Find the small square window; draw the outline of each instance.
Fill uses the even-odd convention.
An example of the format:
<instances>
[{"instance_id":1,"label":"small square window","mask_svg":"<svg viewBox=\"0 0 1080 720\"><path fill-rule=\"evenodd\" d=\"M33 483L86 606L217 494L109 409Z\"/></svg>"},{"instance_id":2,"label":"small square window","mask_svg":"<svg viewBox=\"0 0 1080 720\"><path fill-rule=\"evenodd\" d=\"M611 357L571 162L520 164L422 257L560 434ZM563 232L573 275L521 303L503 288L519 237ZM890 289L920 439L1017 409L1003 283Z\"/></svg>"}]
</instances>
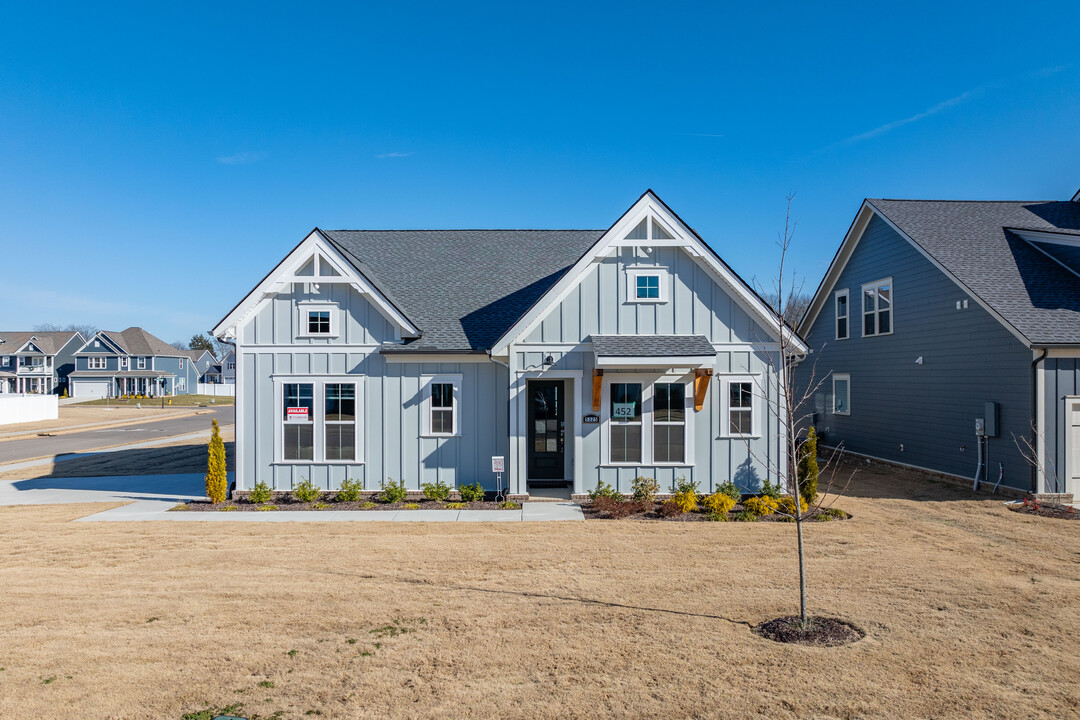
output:
<instances>
[{"instance_id":1,"label":"small square window","mask_svg":"<svg viewBox=\"0 0 1080 720\"><path fill-rule=\"evenodd\" d=\"M660 299L660 279L658 275L638 275L636 278L636 297L639 299Z\"/></svg>"},{"instance_id":2,"label":"small square window","mask_svg":"<svg viewBox=\"0 0 1080 720\"><path fill-rule=\"evenodd\" d=\"M310 311L307 313L308 317L308 334L318 334L329 335L331 331L330 326L330 313L327 309L322 311Z\"/></svg>"}]
</instances>

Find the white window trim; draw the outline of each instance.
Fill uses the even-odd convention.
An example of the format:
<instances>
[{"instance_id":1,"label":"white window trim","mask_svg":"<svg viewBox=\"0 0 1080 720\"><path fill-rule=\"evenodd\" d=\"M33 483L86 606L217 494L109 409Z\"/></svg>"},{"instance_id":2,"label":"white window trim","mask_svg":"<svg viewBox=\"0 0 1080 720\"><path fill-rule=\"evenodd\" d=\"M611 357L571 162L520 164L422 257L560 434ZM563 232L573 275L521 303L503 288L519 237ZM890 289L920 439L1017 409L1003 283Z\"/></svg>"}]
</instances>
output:
<instances>
[{"instance_id":1,"label":"white window trim","mask_svg":"<svg viewBox=\"0 0 1080 720\"><path fill-rule=\"evenodd\" d=\"M98 370L107 369L107 359L102 356L92 356L88 358L88 365L87 363L88 370Z\"/></svg>"},{"instance_id":2,"label":"white window trim","mask_svg":"<svg viewBox=\"0 0 1080 720\"><path fill-rule=\"evenodd\" d=\"M683 467L689 465L690 451L690 425L694 411L693 382L683 378L659 378L649 385L649 414L650 438L649 451L653 458L652 465L663 467ZM655 391L655 386L659 384L672 384L679 383L684 385L683 409L684 417L682 422L656 420L654 403ZM667 426L683 426L683 451L684 457L682 461L656 461L655 456L655 429L656 425Z\"/></svg>"},{"instance_id":3,"label":"white window trim","mask_svg":"<svg viewBox=\"0 0 1080 720\"><path fill-rule=\"evenodd\" d=\"M604 376L602 388L601 415L601 467L641 468L650 467L693 468L696 464L693 444L695 417L693 391L693 375L621 373L611 373ZM642 438L641 462L615 462L611 460L611 385L617 383L640 383L642 387ZM654 418L653 409L654 387L658 383L683 383L687 389L684 401L685 414L684 431L684 462L657 462L654 458Z\"/></svg>"},{"instance_id":4,"label":"white window trim","mask_svg":"<svg viewBox=\"0 0 1080 720\"><path fill-rule=\"evenodd\" d=\"M324 375L314 376L274 375L274 414L275 430L274 465L298 465L302 466L323 465L343 466L364 464L364 437L366 433L364 395L366 375ZM325 409L325 384L356 383L356 407L355 460L326 460L324 423ZM284 384L309 383L313 385L314 433L313 437L314 449L312 460L284 460L284 428L286 423L282 417L282 411L284 399Z\"/></svg>"},{"instance_id":5,"label":"white window trim","mask_svg":"<svg viewBox=\"0 0 1080 720\"><path fill-rule=\"evenodd\" d=\"M846 373L833 373L832 378L832 415L850 416L851 412L851 383L850 374ZM836 406L836 384L837 380L845 380L847 383L847 411L843 412L837 411Z\"/></svg>"},{"instance_id":6,"label":"white window trim","mask_svg":"<svg viewBox=\"0 0 1080 720\"><path fill-rule=\"evenodd\" d=\"M186 378L182 377L177 377L176 382L176 390L186 390Z\"/></svg>"},{"instance_id":7,"label":"white window trim","mask_svg":"<svg viewBox=\"0 0 1080 720\"><path fill-rule=\"evenodd\" d=\"M851 338L851 306L849 289L838 290L834 294L834 340L845 340ZM847 332L842 338L839 333L839 320L841 319L838 312L839 308L839 297L845 298L845 303L846 315L844 318L847 323Z\"/></svg>"},{"instance_id":8,"label":"white window trim","mask_svg":"<svg viewBox=\"0 0 1080 720\"><path fill-rule=\"evenodd\" d=\"M323 301L302 301L297 303L297 338L307 339L326 338L337 338L340 334L340 309L338 303ZM329 312L330 333L309 333L308 328L309 312L324 312Z\"/></svg>"},{"instance_id":9,"label":"white window trim","mask_svg":"<svg viewBox=\"0 0 1080 720\"><path fill-rule=\"evenodd\" d=\"M669 274L666 268L657 266L650 267L636 267L626 270L627 283L626 290L626 301L630 303L659 304L666 303L668 299ZM659 280L659 298L637 298L637 278L641 276L657 276Z\"/></svg>"},{"instance_id":10,"label":"white window trim","mask_svg":"<svg viewBox=\"0 0 1080 720\"><path fill-rule=\"evenodd\" d=\"M136 360L136 369L142 370L146 369L146 357L138 357Z\"/></svg>"},{"instance_id":11,"label":"white window trim","mask_svg":"<svg viewBox=\"0 0 1080 720\"><path fill-rule=\"evenodd\" d=\"M3 357L2 360L2 366L5 367L10 367L10 357Z\"/></svg>"},{"instance_id":12,"label":"white window trim","mask_svg":"<svg viewBox=\"0 0 1080 720\"><path fill-rule=\"evenodd\" d=\"M125 357L119 357L119 365L120 369L124 369L128 368L129 364L129 358Z\"/></svg>"},{"instance_id":13,"label":"white window trim","mask_svg":"<svg viewBox=\"0 0 1080 720\"><path fill-rule=\"evenodd\" d=\"M863 284L861 288L861 313L860 317L862 337L870 337L887 336L894 333L896 321L896 294L892 276L872 282ZM866 334L865 318L867 314L865 293L868 288L873 289L888 283L890 291L890 303L889 307L890 321L890 330L886 332L877 332L870 334ZM878 330L879 323L877 303L875 298L874 321L875 330ZM849 301L849 317L850 315L850 299ZM850 319L849 321L849 335L850 333Z\"/></svg>"},{"instance_id":14,"label":"white window trim","mask_svg":"<svg viewBox=\"0 0 1080 720\"><path fill-rule=\"evenodd\" d=\"M762 418L764 405L761 386L762 374L740 374L738 375L723 375L718 377L720 406L719 432L718 437L724 439L760 439L762 435ZM751 434L735 434L730 432L730 387L731 383L749 383L751 387Z\"/></svg>"},{"instance_id":15,"label":"white window trim","mask_svg":"<svg viewBox=\"0 0 1080 720\"><path fill-rule=\"evenodd\" d=\"M421 437L428 438L444 438L461 437L461 400L462 374L421 375L421 394L422 430ZM447 383L453 385L453 428L451 433L434 433L431 429L431 417L432 409L430 386L434 383Z\"/></svg>"}]
</instances>

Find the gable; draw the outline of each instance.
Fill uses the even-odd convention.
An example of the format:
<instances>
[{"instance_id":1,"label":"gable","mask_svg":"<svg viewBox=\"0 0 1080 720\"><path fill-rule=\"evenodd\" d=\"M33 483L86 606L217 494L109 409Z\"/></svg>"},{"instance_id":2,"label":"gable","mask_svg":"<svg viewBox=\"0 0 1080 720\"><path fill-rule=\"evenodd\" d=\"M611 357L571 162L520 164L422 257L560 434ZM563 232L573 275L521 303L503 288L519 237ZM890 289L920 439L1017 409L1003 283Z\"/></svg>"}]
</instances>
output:
<instances>
[{"instance_id":1,"label":"gable","mask_svg":"<svg viewBox=\"0 0 1080 720\"><path fill-rule=\"evenodd\" d=\"M112 354L123 355L127 354L125 350L119 346L116 342L103 331L100 331L89 339L86 342L75 354Z\"/></svg>"},{"instance_id":2,"label":"gable","mask_svg":"<svg viewBox=\"0 0 1080 720\"><path fill-rule=\"evenodd\" d=\"M504 354L511 342L545 340L548 335L573 338L572 343L583 340L595 326L597 332L642 334L686 331L705 335L715 342L774 342L778 340L777 316L760 297L651 191L647 191L515 326L500 339L491 354ZM668 286L666 302L640 303L628 296L630 274L650 267L659 269ZM795 333L785 328L784 333L795 352L805 352L805 346Z\"/></svg>"}]
</instances>

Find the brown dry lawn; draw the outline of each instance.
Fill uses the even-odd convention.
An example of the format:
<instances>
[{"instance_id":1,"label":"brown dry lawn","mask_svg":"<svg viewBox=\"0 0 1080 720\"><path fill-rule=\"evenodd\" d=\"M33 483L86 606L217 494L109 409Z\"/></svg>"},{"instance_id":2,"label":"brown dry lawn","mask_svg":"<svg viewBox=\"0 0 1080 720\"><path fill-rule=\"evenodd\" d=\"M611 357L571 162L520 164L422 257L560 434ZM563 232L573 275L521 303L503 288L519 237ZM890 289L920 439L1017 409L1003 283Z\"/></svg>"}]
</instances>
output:
<instances>
[{"instance_id":1,"label":"brown dry lawn","mask_svg":"<svg viewBox=\"0 0 1080 720\"><path fill-rule=\"evenodd\" d=\"M0 435L9 437L0 437L0 441L7 439L13 439L16 435L63 431L87 425L93 425L99 427L170 418L194 413L195 407L176 408L144 407L140 409L133 407L118 407L88 406L80 404L59 406L57 419L23 423L0 425Z\"/></svg>"},{"instance_id":2,"label":"brown dry lawn","mask_svg":"<svg viewBox=\"0 0 1080 720\"><path fill-rule=\"evenodd\" d=\"M101 505L0 508L0 718L179 718L192 710L242 703L241 716L321 717L528 717L1023 718L1080 716L1080 524L1011 514L997 500L868 468L839 502L855 519L807 527L812 610L850 620L867 632L866 639L848 647L824 649L778 645L754 636L747 626L797 609L793 525L617 521L570 524L335 524L71 523Z\"/></svg>"}]
</instances>

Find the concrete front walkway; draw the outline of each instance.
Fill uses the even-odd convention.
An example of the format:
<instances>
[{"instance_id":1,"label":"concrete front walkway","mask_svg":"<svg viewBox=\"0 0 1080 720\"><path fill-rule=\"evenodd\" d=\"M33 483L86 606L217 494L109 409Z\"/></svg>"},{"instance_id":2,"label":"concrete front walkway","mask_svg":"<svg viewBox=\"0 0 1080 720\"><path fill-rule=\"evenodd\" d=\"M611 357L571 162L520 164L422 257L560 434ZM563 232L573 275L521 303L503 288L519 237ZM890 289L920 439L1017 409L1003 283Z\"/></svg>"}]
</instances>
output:
<instances>
[{"instance_id":1,"label":"concrete front walkway","mask_svg":"<svg viewBox=\"0 0 1080 720\"><path fill-rule=\"evenodd\" d=\"M104 502L125 502L129 504L84 517L78 521L115 521L122 522L158 520L180 522L203 521L226 522L495 522L584 520L581 508L576 503L526 502L520 510L493 510L307 511L226 512L168 511L180 501L204 498L203 474L188 474L61 478L43 478L0 482L0 505L17 505Z\"/></svg>"}]
</instances>

